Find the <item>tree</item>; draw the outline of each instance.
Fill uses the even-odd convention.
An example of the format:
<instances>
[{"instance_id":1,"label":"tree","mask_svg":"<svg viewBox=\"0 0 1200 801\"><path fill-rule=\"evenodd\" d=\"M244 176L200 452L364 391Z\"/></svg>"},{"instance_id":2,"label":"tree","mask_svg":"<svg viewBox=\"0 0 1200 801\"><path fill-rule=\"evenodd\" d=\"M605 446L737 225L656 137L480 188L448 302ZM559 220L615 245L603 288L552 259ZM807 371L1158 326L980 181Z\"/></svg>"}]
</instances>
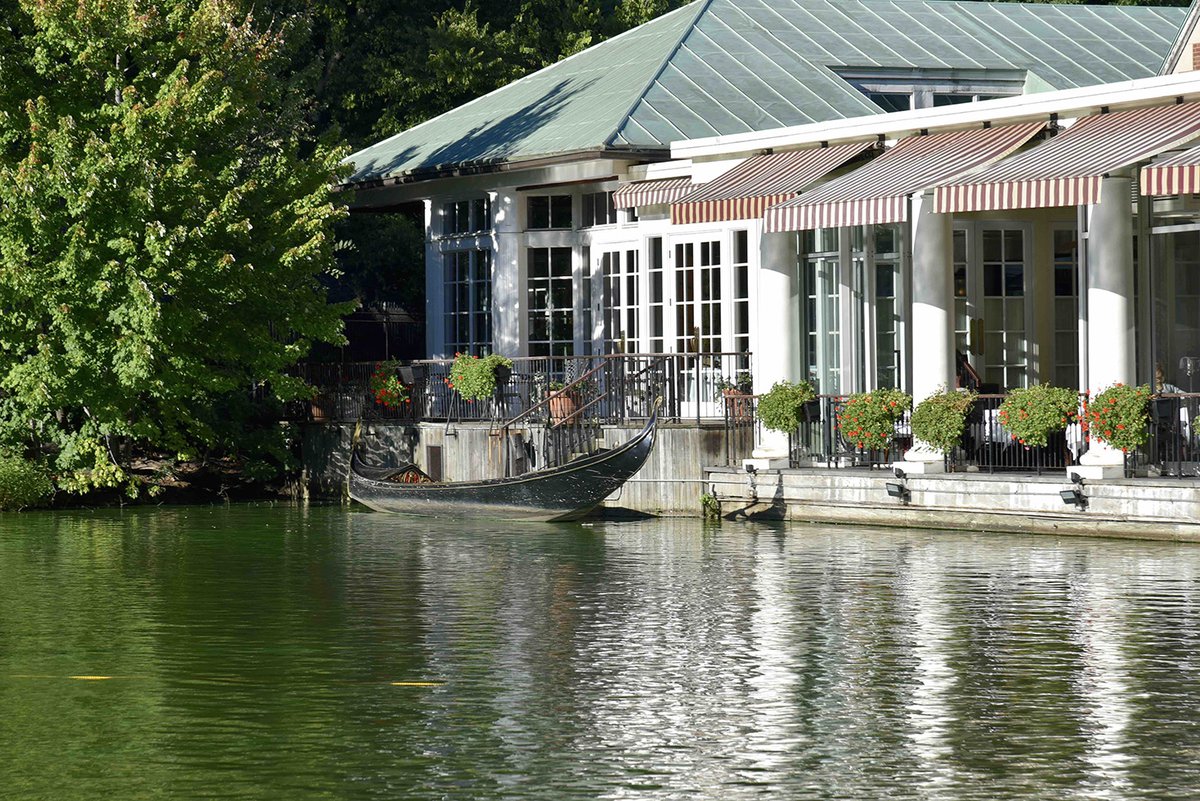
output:
<instances>
[{"instance_id":1,"label":"tree","mask_svg":"<svg viewBox=\"0 0 1200 801\"><path fill-rule=\"evenodd\" d=\"M343 151L306 138L303 99L287 80L290 24L284 17L264 26L224 0L0 0L5 20L0 41L0 241L0 446L49 448L62 486L76 490L126 483L128 445L191 456L228 440L230 400L256 393L286 399L304 396L308 389L287 370L317 341L338 342L345 308L328 304L318 276L333 268L331 225L344 214L330 193Z\"/></svg>"}]
</instances>

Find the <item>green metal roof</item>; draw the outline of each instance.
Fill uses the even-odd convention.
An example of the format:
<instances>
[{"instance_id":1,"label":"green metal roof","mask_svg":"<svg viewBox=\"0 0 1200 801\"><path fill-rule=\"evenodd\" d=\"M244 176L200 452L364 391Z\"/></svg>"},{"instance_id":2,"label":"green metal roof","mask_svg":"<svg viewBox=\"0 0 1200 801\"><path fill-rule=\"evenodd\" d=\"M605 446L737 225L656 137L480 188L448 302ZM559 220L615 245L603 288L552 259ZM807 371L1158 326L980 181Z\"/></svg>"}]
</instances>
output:
<instances>
[{"instance_id":1,"label":"green metal roof","mask_svg":"<svg viewBox=\"0 0 1200 801\"><path fill-rule=\"evenodd\" d=\"M666 149L672 141L781 127L880 112L835 70L850 69L1008 70L1028 72L1026 87L1060 89L1154 76L1176 37L1187 11L1181 8L964 2L944 0L699 0L348 157L356 166L350 181L361 182L457 166L519 161L585 151Z\"/></svg>"}]
</instances>

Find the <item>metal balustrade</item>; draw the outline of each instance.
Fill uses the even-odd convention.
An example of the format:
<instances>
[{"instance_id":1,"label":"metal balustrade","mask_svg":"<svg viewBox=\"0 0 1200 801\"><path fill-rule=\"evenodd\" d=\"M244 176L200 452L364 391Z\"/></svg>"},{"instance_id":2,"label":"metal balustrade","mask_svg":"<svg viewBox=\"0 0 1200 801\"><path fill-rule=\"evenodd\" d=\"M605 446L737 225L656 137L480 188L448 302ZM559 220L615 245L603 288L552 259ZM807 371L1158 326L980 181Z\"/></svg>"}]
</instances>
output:
<instances>
[{"instance_id":1,"label":"metal balustrade","mask_svg":"<svg viewBox=\"0 0 1200 801\"><path fill-rule=\"evenodd\" d=\"M511 374L499 387L495 397L480 401L466 402L448 384L453 360L422 360L400 367L402 380L410 389L411 402L392 409L375 402L368 390L370 377L377 368L377 363L303 364L297 374L317 390L311 403L292 405L288 418L332 422L352 422L359 419L405 423L428 421L485 422L500 423L517 417L546 401L559 384L569 384L587 373L591 384L574 388L595 401L588 406L588 417L600 424L615 424L647 418L656 396L664 399L659 418L666 422L720 423L726 414L722 387L751 372L753 359L750 353L706 353L698 354L629 354L514 358ZM548 403L535 422L549 421Z\"/></svg>"}]
</instances>

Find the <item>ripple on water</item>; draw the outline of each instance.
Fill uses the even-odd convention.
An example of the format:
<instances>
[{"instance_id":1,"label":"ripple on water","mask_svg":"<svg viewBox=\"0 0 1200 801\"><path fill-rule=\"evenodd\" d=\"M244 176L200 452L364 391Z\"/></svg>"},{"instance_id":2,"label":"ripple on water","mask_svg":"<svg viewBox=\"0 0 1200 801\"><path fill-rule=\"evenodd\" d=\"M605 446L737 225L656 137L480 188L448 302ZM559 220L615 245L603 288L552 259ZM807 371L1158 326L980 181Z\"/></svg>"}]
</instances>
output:
<instances>
[{"instance_id":1,"label":"ripple on water","mask_svg":"<svg viewBox=\"0 0 1200 801\"><path fill-rule=\"evenodd\" d=\"M532 798L738 799L759 797L872 799L1189 798L1200 783L1194 755L1199 749L1197 547L1166 544L773 525L706 526L689 521L514 526L402 519L336 509L234 507L0 516L0 786L14 798Z\"/></svg>"}]
</instances>

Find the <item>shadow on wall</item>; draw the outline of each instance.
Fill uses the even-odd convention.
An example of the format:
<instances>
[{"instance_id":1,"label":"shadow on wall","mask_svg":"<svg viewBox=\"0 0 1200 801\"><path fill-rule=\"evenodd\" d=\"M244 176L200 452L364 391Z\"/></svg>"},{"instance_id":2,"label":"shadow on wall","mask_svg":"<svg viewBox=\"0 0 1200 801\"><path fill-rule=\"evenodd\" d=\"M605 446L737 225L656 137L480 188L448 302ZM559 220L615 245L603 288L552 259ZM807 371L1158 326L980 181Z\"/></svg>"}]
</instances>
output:
<instances>
[{"instance_id":1,"label":"shadow on wall","mask_svg":"<svg viewBox=\"0 0 1200 801\"><path fill-rule=\"evenodd\" d=\"M341 497L346 486L354 425L309 425L304 428L302 464L310 493L316 496ZM416 461L415 456L419 433L415 427L399 425L363 425L361 434L360 454L367 465L388 467Z\"/></svg>"}]
</instances>

